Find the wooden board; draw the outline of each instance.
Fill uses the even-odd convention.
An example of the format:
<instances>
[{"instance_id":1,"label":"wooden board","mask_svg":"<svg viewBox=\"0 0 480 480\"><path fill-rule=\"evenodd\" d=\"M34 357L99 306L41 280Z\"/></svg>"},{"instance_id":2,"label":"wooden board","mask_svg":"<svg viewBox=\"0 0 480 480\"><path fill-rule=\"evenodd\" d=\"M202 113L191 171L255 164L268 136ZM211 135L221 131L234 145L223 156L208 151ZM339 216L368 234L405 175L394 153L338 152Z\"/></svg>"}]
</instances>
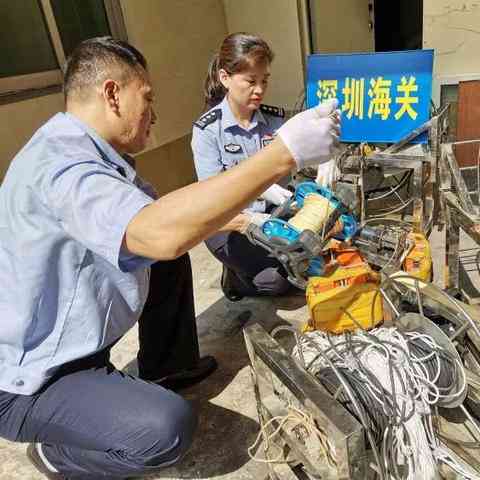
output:
<instances>
[{"instance_id":1,"label":"wooden board","mask_svg":"<svg viewBox=\"0 0 480 480\"><path fill-rule=\"evenodd\" d=\"M480 139L480 80L472 80L474 81L459 82L458 100L457 141L467 140ZM459 145L455 146L455 153L459 166L463 167L476 165L480 143L474 144Z\"/></svg>"}]
</instances>

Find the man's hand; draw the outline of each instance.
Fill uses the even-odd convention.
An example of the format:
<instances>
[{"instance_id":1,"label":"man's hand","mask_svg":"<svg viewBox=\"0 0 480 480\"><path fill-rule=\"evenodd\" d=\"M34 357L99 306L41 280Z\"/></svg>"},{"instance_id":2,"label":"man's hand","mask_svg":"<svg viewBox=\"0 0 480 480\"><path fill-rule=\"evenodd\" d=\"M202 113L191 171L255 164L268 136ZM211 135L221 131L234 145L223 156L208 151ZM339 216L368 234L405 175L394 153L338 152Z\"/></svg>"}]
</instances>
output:
<instances>
[{"instance_id":1,"label":"man's hand","mask_svg":"<svg viewBox=\"0 0 480 480\"><path fill-rule=\"evenodd\" d=\"M261 196L261 198L277 206L282 204L286 201L292 196L293 193L277 184L274 184L266 190Z\"/></svg>"},{"instance_id":2,"label":"man's hand","mask_svg":"<svg viewBox=\"0 0 480 480\"><path fill-rule=\"evenodd\" d=\"M299 113L286 122L278 131L278 135L292 155L297 165L298 170L308 166L317 164L328 161L331 157L333 149L337 146L340 134L340 113L337 109L339 102L335 99L330 99L315 107Z\"/></svg>"},{"instance_id":3,"label":"man's hand","mask_svg":"<svg viewBox=\"0 0 480 480\"><path fill-rule=\"evenodd\" d=\"M254 225L261 228L263 225L272 215L258 212L244 212L243 215L245 217L244 221L238 230L239 233L246 234L247 230L250 225Z\"/></svg>"}]
</instances>

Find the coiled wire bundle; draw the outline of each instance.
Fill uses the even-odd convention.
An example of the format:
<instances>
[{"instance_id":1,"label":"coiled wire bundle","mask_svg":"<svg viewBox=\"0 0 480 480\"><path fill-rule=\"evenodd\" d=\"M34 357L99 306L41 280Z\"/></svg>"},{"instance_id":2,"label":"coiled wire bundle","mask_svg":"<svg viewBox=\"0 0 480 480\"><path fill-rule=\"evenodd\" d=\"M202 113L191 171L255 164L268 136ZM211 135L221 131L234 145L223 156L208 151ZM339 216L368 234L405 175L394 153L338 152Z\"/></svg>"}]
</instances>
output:
<instances>
[{"instance_id":1,"label":"coiled wire bundle","mask_svg":"<svg viewBox=\"0 0 480 480\"><path fill-rule=\"evenodd\" d=\"M427 480L438 478L438 462L445 460L445 455L435 434L432 419L434 408L464 395L466 388L466 379L463 367L456 357L438 344L431 336L414 331L404 332L396 328L377 328L369 332L361 331L336 336L325 332L317 331L299 336L292 355L303 363L305 369L317 378L364 426L377 464L375 468L383 479Z\"/></svg>"},{"instance_id":2,"label":"coiled wire bundle","mask_svg":"<svg viewBox=\"0 0 480 480\"><path fill-rule=\"evenodd\" d=\"M336 210L329 200L321 195L314 193L310 193L305 197L303 207L287 222L299 231L310 230L320 235L324 239L326 234L332 236L342 231L343 227L342 221L338 218L333 224L329 221L332 214Z\"/></svg>"}]
</instances>

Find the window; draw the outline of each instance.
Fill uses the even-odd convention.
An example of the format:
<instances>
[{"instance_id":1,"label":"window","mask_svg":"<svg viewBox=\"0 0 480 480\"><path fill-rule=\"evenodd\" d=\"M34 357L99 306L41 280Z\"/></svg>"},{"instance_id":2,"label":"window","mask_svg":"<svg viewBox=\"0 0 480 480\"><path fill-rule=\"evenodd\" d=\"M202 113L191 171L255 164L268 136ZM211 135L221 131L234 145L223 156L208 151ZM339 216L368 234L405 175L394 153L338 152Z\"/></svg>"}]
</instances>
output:
<instances>
[{"instance_id":1,"label":"window","mask_svg":"<svg viewBox=\"0 0 480 480\"><path fill-rule=\"evenodd\" d=\"M119 0L23 0L19 3L8 0L0 0L0 17L2 21L0 32L0 101L5 102L26 98L60 90L62 79L62 69L66 58L80 41L96 36L109 35L126 40L126 33L120 6Z\"/></svg>"}]
</instances>

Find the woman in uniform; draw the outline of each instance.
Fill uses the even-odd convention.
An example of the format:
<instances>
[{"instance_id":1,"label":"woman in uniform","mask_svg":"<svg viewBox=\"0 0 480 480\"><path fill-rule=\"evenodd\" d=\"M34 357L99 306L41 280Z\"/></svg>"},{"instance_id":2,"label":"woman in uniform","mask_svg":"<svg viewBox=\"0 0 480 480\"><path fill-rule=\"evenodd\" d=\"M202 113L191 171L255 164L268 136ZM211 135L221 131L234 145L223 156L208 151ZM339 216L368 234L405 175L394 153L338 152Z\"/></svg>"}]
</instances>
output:
<instances>
[{"instance_id":1,"label":"woman in uniform","mask_svg":"<svg viewBox=\"0 0 480 480\"><path fill-rule=\"evenodd\" d=\"M241 33L235 33L225 38L218 53L211 59L204 88L207 111L193 125L192 148L198 180L202 180L229 169L251 156L272 141L277 129L284 123L284 109L262 104L269 83L270 67L274 54L266 42L257 36ZM265 250L250 243L244 233L250 223L260 226L269 216L266 212L273 206L280 205L291 196L291 192L275 183L230 223L231 231L216 234L206 241L207 248L223 265L222 288L228 299L235 301L245 296L266 295L281 295L290 288L285 272L277 260L269 256Z\"/></svg>"}]
</instances>

